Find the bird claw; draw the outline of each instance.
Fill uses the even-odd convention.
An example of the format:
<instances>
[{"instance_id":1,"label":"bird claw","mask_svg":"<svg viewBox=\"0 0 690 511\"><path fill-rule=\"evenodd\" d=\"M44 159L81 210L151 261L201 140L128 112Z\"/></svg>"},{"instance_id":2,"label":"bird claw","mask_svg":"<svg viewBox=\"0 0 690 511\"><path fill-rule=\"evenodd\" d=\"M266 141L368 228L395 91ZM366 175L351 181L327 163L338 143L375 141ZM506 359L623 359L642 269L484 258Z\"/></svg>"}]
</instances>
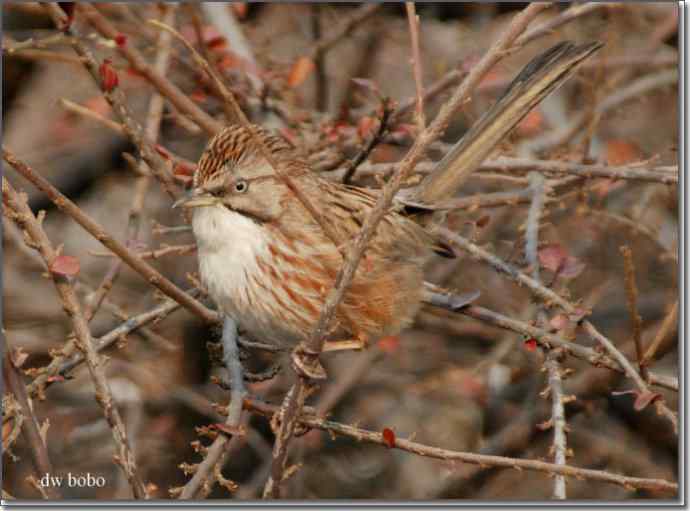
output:
<instances>
[{"instance_id":1,"label":"bird claw","mask_svg":"<svg viewBox=\"0 0 690 511\"><path fill-rule=\"evenodd\" d=\"M327 374L324 368L320 362L317 355L309 352L304 346L300 345L292 352L292 361L294 370L301 376L309 379L318 380L323 380L327 378Z\"/></svg>"}]
</instances>

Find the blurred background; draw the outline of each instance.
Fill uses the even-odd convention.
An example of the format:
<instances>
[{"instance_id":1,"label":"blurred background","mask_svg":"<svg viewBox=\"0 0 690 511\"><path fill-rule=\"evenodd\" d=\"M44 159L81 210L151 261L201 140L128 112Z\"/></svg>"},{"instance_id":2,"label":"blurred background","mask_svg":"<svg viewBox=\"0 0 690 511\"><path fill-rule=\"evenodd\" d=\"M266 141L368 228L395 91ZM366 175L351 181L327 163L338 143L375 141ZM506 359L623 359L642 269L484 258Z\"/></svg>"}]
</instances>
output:
<instances>
[{"instance_id":1,"label":"blurred background","mask_svg":"<svg viewBox=\"0 0 690 511\"><path fill-rule=\"evenodd\" d=\"M405 106L415 96L405 4L384 4L364 12L359 4L212 4L99 3L91 5L122 37L107 37L78 4L72 21L99 58L109 58L135 118L145 125L154 88L120 51L132 47L152 66L162 46L160 32L145 20L167 20L211 61L253 121L283 133L305 153L317 171L336 179L374 131L380 111L375 90ZM551 402L539 394L547 386L541 349L531 350L522 337L461 315L424 308L411 329L359 353L340 353L323 358L330 378L308 402L337 421L377 431L390 427L398 436L447 449L552 461ZM495 65L427 158L437 161L534 55L561 40L604 41L605 47L570 81L535 110L497 150L497 156L645 167L678 165L677 6L663 3L582 4L587 10L530 42ZM123 155L136 150L108 120L117 120L66 39L59 36L40 4L3 2L3 144L59 188L120 241L126 242L138 175ZM651 344L678 298L678 187L636 180L570 179L554 174L549 181L561 180L549 198L542 218L541 242L565 253L578 269L565 276L543 270L544 283L592 311L591 322L625 352L634 356L620 245L632 247L644 341ZM195 428L221 421L212 403L227 404L228 394L210 380L224 372L213 361L206 344L217 344L219 333L184 310L179 310L121 339L107 351L106 372L143 476L155 498L169 498L168 490L189 480L179 465L201 460L189 443L200 438ZM284 486L287 498L451 499L538 500L550 498L553 480L545 474L444 462L312 430L292 442L291 462L303 464ZM677 479L677 436L653 406L636 412L633 396L615 394L633 387L623 375L567 357L562 365L573 371L565 381L565 394L577 397L567 405L569 464L641 477ZM102 488L61 488L63 498L131 499L126 479L113 461L112 434L97 404L88 371L80 365L63 381L58 379L32 400L55 472L102 475L108 483ZM27 384L65 342L72 329L42 264L13 223L3 216L3 326L7 342ZM423 4L418 5L424 86L429 87L455 72L460 77L478 61L523 4ZM197 265L191 232L168 229L185 223L159 184L153 180L143 196L139 233L132 249L156 255L148 260L181 288L193 287ZM453 260L435 259L428 267L429 280L461 293L480 291L479 304L525 322L535 319L537 308L529 292L465 253ZM107 250L6 165L3 173L14 187L25 190L33 211L46 210L44 226L53 243L80 261L74 283L85 305L115 264ZM450 227L524 270L524 228L529 202L515 200L488 206L466 206L449 214ZM210 498L258 499L270 469L273 435L266 417L247 416L247 436L234 442L223 475L240 485L234 493L216 484ZM124 265L91 323L92 335L100 337L127 319L157 306L163 298L137 274ZM171 156L176 182L184 188L209 135L166 99L157 142ZM224 107L183 46L173 41L165 77L215 119L224 124ZM377 186L376 165L400 161L415 138L413 108L407 108L360 168L356 184ZM25 437L19 437L3 455L3 490L17 499L41 498L27 479L34 471ZM280 365L275 378L248 385L253 396L278 405L294 376L283 355L248 353L245 364L257 371ZM492 169L478 172L461 196L526 190L526 171ZM568 479L569 499L670 498L674 495L633 490L597 482ZM658 374L677 377L677 329L672 325L652 367ZM548 313L548 329L590 347L594 343L555 310ZM565 2L543 12L529 28L538 27L577 7ZM431 120L453 87L440 88L424 105ZM677 393L657 388L671 409L677 410ZM321 52L318 45L345 26L348 30ZM3 422L3 442L9 441L12 419Z\"/></svg>"}]
</instances>

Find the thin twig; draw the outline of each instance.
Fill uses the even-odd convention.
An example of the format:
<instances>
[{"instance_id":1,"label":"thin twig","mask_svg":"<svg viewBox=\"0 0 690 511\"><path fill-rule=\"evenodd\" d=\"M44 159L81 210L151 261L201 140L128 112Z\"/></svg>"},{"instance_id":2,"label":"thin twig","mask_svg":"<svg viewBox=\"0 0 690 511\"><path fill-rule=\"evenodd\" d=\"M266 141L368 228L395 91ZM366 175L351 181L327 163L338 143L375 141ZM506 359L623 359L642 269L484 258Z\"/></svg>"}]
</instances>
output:
<instances>
[{"instance_id":1,"label":"thin twig","mask_svg":"<svg viewBox=\"0 0 690 511\"><path fill-rule=\"evenodd\" d=\"M535 171L550 174L564 174L590 178L601 177L615 179L636 180L669 184L678 184L678 166L665 166L646 168L632 165L626 166L586 165L574 162L567 162L556 160L543 160L527 158L501 157L486 161L479 166L478 171L483 172L524 172ZM360 166L359 173L364 176L373 175L387 175L396 169L401 163L384 163L382 164L364 164ZM416 171L422 174L427 174L434 169L435 163L423 163L417 166ZM343 172L339 169L333 172Z\"/></svg>"},{"instance_id":2,"label":"thin twig","mask_svg":"<svg viewBox=\"0 0 690 511\"><path fill-rule=\"evenodd\" d=\"M45 443L40 431L40 425L29 400L29 396L22 381L22 376L21 372L12 359L11 354L3 334L0 341L4 355L3 360L3 370L4 380L7 385L5 392L9 391L13 396L20 409L16 419L19 426L23 426L22 430L25 441L30 451L36 474L39 478L46 474L53 474L53 466ZM51 499L62 499L59 489L53 486L49 486L45 489ZM5 447L5 438L3 433L3 447ZM8 410L3 410L4 417Z\"/></svg>"},{"instance_id":3,"label":"thin twig","mask_svg":"<svg viewBox=\"0 0 690 511\"><path fill-rule=\"evenodd\" d=\"M564 397L561 378L561 368L559 357L561 352L549 348L544 365L548 374L548 387L552 401L552 411L551 422L554 432L552 448L554 456L554 462L559 465L565 465L567 452L566 425L563 399ZM525 252L527 265L531 268L532 277L535 282L541 283L540 274L540 265L538 257L539 235L539 228L543 213L546 192L545 187L546 182L543 176L536 172L529 172L528 177L532 199L528 213L525 234ZM564 476L556 475L554 481L553 498L562 500L566 499L566 485ZM536 318L539 324L545 324L546 316L543 305L538 305Z\"/></svg>"},{"instance_id":4,"label":"thin twig","mask_svg":"<svg viewBox=\"0 0 690 511\"><path fill-rule=\"evenodd\" d=\"M230 437L227 433L240 436L244 434L240 428L240 424L243 400L246 394L244 384L242 364L239 359L239 350L237 344L237 324L232 318L226 317L224 321L222 338L224 354L224 361L230 372L231 380L231 397L227 409L228 414L224 425L227 430L218 435L210 447L208 447L206 456L202 462L195 466L193 478L184 486L179 496L181 500L194 498L201 488L207 484L207 480L214 470L219 470L222 465L222 457L226 454L227 448L230 444Z\"/></svg>"},{"instance_id":5,"label":"thin twig","mask_svg":"<svg viewBox=\"0 0 690 511\"><path fill-rule=\"evenodd\" d=\"M561 373L561 368L558 358L558 352L555 350L550 350L547 355L547 359L545 363L548 374L548 381L552 403L552 409L551 422L553 426L554 434L553 443L554 459L554 463L559 466L566 466L567 445L566 430L567 426L565 417L564 402L565 396L564 396ZM566 488L565 477L562 475L555 475L554 480L553 499L566 499Z\"/></svg>"},{"instance_id":6,"label":"thin twig","mask_svg":"<svg viewBox=\"0 0 690 511\"><path fill-rule=\"evenodd\" d=\"M642 364L645 365L649 364L652 360L656 359L660 351L660 347L669 337L669 333L675 328L677 328L679 300L676 300L670 311L663 320L662 324L650 345L645 352L642 358Z\"/></svg>"},{"instance_id":7,"label":"thin twig","mask_svg":"<svg viewBox=\"0 0 690 511\"><path fill-rule=\"evenodd\" d=\"M612 4L593 2L574 5L555 16L551 19L541 24L536 26L523 34L514 42L514 47L519 48L531 42L540 37L554 33L555 29L570 22L575 19L596 11L600 9L610 9Z\"/></svg>"},{"instance_id":8,"label":"thin twig","mask_svg":"<svg viewBox=\"0 0 690 511\"><path fill-rule=\"evenodd\" d=\"M325 68L325 52L319 49L314 55L314 61L316 82L315 99L316 110L320 112L325 112L328 106L329 90L329 83ZM311 33L315 41L319 41L323 36L322 23L323 25L322 14L322 5L313 2L310 6Z\"/></svg>"},{"instance_id":9,"label":"thin twig","mask_svg":"<svg viewBox=\"0 0 690 511\"><path fill-rule=\"evenodd\" d=\"M638 292L635 280L635 269L632 255L632 251L629 246L625 245L620 247L620 251L623 257L625 276L625 287L628 306L636 351L636 353L640 374L645 381L649 381L647 368L643 362L642 329L642 319L639 314L637 305L638 299Z\"/></svg>"},{"instance_id":10,"label":"thin twig","mask_svg":"<svg viewBox=\"0 0 690 511\"><path fill-rule=\"evenodd\" d=\"M354 10L352 14L331 30L329 30L325 38L318 41L312 45L311 52L312 59L319 53L323 54L343 38L348 35L364 21L378 10L382 5L373 3L363 5Z\"/></svg>"},{"instance_id":11,"label":"thin twig","mask_svg":"<svg viewBox=\"0 0 690 511\"><path fill-rule=\"evenodd\" d=\"M422 65L419 40L419 31L420 23L419 16L416 14L414 2L405 2L411 40L412 56L411 58L416 91L415 112L416 124L420 133L425 127L426 122L424 111L424 90L422 78Z\"/></svg>"},{"instance_id":12,"label":"thin twig","mask_svg":"<svg viewBox=\"0 0 690 511\"><path fill-rule=\"evenodd\" d=\"M374 149L381 141L388 128L390 116L392 111L392 103L388 98L383 98L381 102L381 115L376 133L372 134L366 144L354 158L350 162L345 170L342 180L343 184L350 184L360 164L366 160Z\"/></svg>"},{"instance_id":13,"label":"thin twig","mask_svg":"<svg viewBox=\"0 0 690 511\"><path fill-rule=\"evenodd\" d=\"M125 130L121 124L110 119L88 108L61 97L58 102L66 110L92 120L106 127L122 136L126 136Z\"/></svg>"}]
</instances>

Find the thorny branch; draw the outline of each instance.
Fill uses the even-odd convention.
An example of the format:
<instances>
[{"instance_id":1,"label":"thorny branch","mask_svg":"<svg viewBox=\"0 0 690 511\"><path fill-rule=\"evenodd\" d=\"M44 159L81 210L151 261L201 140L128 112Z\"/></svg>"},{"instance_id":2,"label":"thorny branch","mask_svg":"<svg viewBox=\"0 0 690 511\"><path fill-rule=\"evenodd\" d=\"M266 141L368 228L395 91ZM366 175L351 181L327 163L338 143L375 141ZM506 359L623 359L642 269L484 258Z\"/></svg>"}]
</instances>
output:
<instances>
[{"instance_id":1,"label":"thorny branch","mask_svg":"<svg viewBox=\"0 0 690 511\"><path fill-rule=\"evenodd\" d=\"M640 489L670 492L678 492L678 484L661 479L650 479L630 477L597 470L584 469L567 465L560 465L539 461L455 451L425 445L402 438L396 438L392 447L419 455L444 460L453 460L478 465L482 467L493 467L510 468L518 470L532 470L551 474L616 484L631 489ZM380 432L375 432L313 416L304 415L300 414L295 420L306 427L318 429L331 433L349 437L359 441L364 441L388 447L390 445ZM246 399L244 405L246 409L269 416L279 413L278 407L250 399Z\"/></svg>"},{"instance_id":2,"label":"thorny branch","mask_svg":"<svg viewBox=\"0 0 690 511\"><path fill-rule=\"evenodd\" d=\"M48 474L53 473L53 465L50 459L45 440L41 434L40 425L23 384L21 372L12 359L9 348L3 334L1 342L4 354L3 361L3 380L7 385L7 389L14 397L14 401L18 406L15 414L16 428L22 431L30 449L36 475ZM53 487L49 487L45 490L51 499L61 498L60 489ZM5 402L3 398L3 419L10 410L4 408ZM5 444L4 431L3 426L3 448L7 448L11 443Z\"/></svg>"},{"instance_id":3,"label":"thorny branch","mask_svg":"<svg viewBox=\"0 0 690 511\"><path fill-rule=\"evenodd\" d=\"M513 280L525 286L546 305L550 307L556 305L568 314L578 318L583 312L574 305L530 277L509 265L496 256L458 235L444 228L439 228L442 235L448 240L451 245L456 245L476 256ZM615 346L608 338L603 335L587 319L581 319L579 323L587 334L609 352L610 356L624 369L626 376L632 380L643 395L652 394L648 386L628 360ZM661 398L653 400L659 414L664 416L673 426L677 435L678 426L676 414L664 404Z\"/></svg>"},{"instance_id":4,"label":"thorny branch","mask_svg":"<svg viewBox=\"0 0 690 511\"><path fill-rule=\"evenodd\" d=\"M123 470L132 489L135 498L148 498L148 492L138 472L136 460L130 448L124 425L112 396L104 370L104 362L94 348L91 333L72 285L65 276L50 272L52 278L59 295L65 311L71 320L76 338L76 347L84 355L96 392L96 398L111 429L117 448L117 461ZM12 218L20 227L26 231L44 260L46 267L50 270L52 264L58 255L40 224L28 206L26 196L19 195L3 176L3 204L10 209ZM18 162L4 150L6 161L14 165Z\"/></svg>"},{"instance_id":5,"label":"thorny branch","mask_svg":"<svg viewBox=\"0 0 690 511\"><path fill-rule=\"evenodd\" d=\"M555 464L565 465L567 449L566 428L564 405L564 396L561 377L561 367L559 359L559 353L554 350L547 350L546 359L544 365L548 373L548 386L552 403L552 414L551 421L554 432L553 442L552 446ZM532 277L537 283L541 283L540 274L540 265L538 257L539 233L546 195L546 183L544 178L540 173L530 172L527 177L532 195L525 232L525 249L526 261L532 272ZM553 498L562 500L566 499L566 485L564 476L556 475L554 481ZM537 323L544 324L546 320L546 315L542 305L537 308Z\"/></svg>"}]
</instances>

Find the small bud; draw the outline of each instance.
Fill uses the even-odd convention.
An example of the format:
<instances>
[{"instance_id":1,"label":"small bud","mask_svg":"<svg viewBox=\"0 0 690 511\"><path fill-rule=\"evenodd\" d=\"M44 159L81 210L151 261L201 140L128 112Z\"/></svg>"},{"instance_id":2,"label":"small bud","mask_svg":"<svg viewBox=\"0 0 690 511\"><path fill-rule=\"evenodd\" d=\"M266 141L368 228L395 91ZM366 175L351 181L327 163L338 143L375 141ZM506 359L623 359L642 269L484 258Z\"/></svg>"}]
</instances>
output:
<instances>
[{"instance_id":1,"label":"small bud","mask_svg":"<svg viewBox=\"0 0 690 511\"><path fill-rule=\"evenodd\" d=\"M116 72L112 66L110 59L105 59L102 63L99 68L99 72L102 84L103 91L109 92L119 85L119 81L118 76Z\"/></svg>"}]
</instances>

